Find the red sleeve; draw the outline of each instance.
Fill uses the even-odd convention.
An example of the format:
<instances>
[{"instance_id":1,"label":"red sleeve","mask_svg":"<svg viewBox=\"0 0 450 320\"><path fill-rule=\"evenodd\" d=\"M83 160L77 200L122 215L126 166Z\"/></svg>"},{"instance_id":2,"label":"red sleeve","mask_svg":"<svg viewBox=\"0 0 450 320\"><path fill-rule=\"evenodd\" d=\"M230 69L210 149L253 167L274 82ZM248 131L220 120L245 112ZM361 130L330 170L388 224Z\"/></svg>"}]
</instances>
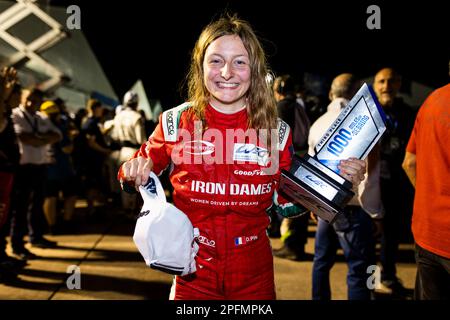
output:
<instances>
[{"instance_id":1,"label":"red sleeve","mask_svg":"<svg viewBox=\"0 0 450 320\"><path fill-rule=\"evenodd\" d=\"M133 155L130 159L136 158L140 156L146 158L151 158L153 162L153 170L152 170L155 174L160 175L165 168L167 168L170 163L171 158L171 154L169 146L169 143L165 141L164 136L162 125L162 114L154 131L150 137L149 137L148 141L141 145L140 149ZM121 165L117 177L119 181L123 178L122 169Z\"/></svg>"},{"instance_id":2,"label":"red sleeve","mask_svg":"<svg viewBox=\"0 0 450 320\"><path fill-rule=\"evenodd\" d=\"M150 157L152 160L154 165L152 170L158 176L167 168L171 161L171 152L172 148L169 147L174 143L166 142L165 140L162 125L162 114L159 119L159 122L154 131L147 142L141 148L137 156Z\"/></svg>"}]
</instances>

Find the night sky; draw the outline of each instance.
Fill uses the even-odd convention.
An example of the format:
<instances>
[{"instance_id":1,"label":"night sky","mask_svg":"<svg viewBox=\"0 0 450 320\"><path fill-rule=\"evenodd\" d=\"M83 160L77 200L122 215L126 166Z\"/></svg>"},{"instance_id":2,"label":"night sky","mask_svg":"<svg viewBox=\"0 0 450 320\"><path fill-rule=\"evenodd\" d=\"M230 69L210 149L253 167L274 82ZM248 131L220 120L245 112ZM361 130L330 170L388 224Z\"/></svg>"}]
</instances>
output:
<instances>
[{"instance_id":1,"label":"night sky","mask_svg":"<svg viewBox=\"0 0 450 320\"><path fill-rule=\"evenodd\" d=\"M403 75L406 80L414 80L433 87L440 87L448 82L448 66L450 55L450 19L444 1L392 1L388 3L377 1L325 1L275 0L270 2L249 0L219 1L144 1L140 0L114 1L97 0L50 1L55 5L78 4L82 10L81 27L119 97L140 77L143 81L149 97L161 99L164 109L183 102L180 86L188 69L190 53L203 27L226 10L237 13L240 17L249 21L259 36L268 55L270 67L277 74L290 73L299 78L304 72L318 74L329 80L341 72L352 72L362 77L368 77L384 66L395 66ZM366 10L371 3L381 7L381 30L369 30L366 26L367 15Z\"/></svg>"}]
</instances>

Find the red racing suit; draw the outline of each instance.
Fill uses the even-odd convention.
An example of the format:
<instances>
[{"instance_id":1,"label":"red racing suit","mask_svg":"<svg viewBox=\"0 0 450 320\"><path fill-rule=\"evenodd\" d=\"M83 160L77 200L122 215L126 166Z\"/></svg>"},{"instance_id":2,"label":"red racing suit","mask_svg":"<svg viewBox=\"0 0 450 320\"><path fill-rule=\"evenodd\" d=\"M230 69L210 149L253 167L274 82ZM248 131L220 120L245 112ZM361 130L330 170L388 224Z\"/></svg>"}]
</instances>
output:
<instances>
[{"instance_id":1,"label":"red racing suit","mask_svg":"<svg viewBox=\"0 0 450 320\"><path fill-rule=\"evenodd\" d=\"M251 140L247 137L244 141L226 135L235 132L247 130L247 113L245 109L233 114L224 114L207 105L205 112L207 129L199 138L195 136L194 127L195 117L186 103L163 113L155 130L148 140L134 156L151 157L154 164L153 170L158 176L166 167L171 166L170 179L174 189L173 196L174 205L188 215L194 227L199 228L200 235L197 239L200 248L196 258L197 272L186 276L176 276L170 297L177 299L274 299L275 295L272 252L266 230L270 221L267 211L275 201L282 208L293 209L293 205L275 194L279 180L281 169L289 169L293 151L290 129L285 122L278 120L277 149L279 156L279 166L273 175L266 175L262 170L270 164L265 157L268 149L258 140ZM118 178L122 180L122 174L120 169ZM216 163L207 162L213 158Z\"/></svg>"}]
</instances>

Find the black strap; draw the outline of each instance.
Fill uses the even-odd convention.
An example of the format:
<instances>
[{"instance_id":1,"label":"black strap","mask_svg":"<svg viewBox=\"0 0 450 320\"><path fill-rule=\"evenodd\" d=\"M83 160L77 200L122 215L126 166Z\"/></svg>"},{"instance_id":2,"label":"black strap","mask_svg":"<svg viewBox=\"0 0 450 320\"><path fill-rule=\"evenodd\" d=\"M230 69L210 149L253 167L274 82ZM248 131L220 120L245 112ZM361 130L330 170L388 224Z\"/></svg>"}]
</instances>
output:
<instances>
[{"instance_id":1,"label":"black strap","mask_svg":"<svg viewBox=\"0 0 450 320\"><path fill-rule=\"evenodd\" d=\"M123 146L121 147L127 147L131 148L138 149L141 147L141 144L135 144L130 141L123 141L119 143Z\"/></svg>"},{"instance_id":2,"label":"black strap","mask_svg":"<svg viewBox=\"0 0 450 320\"><path fill-rule=\"evenodd\" d=\"M159 270L173 275L181 275L184 269L184 268L169 266L157 263L153 263L149 266L153 269Z\"/></svg>"}]
</instances>

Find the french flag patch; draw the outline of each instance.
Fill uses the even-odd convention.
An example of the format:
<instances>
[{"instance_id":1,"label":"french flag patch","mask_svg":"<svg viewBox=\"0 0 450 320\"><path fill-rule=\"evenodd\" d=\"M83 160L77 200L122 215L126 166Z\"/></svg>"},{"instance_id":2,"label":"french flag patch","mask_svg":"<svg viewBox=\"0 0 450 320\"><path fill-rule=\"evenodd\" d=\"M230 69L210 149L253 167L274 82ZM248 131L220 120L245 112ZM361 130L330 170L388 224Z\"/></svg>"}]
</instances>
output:
<instances>
[{"instance_id":1,"label":"french flag patch","mask_svg":"<svg viewBox=\"0 0 450 320\"><path fill-rule=\"evenodd\" d=\"M237 237L234 239L235 245L236 246L244 245L252 241L257 240L258 237L256 236L250 236L244 237L245 236L241 237Z\"/></svg>"},{"instance_id":2,"label":"french flag patch","mask_svg":"<svg viewBox=\"0 0 450 320\"><path fill-rule=\"evenodd\" d=\"M237 246L241 245L246 244L246 240L245 237L239 237L235 238L235 245Z\"/></svg>"}]
</instances>

